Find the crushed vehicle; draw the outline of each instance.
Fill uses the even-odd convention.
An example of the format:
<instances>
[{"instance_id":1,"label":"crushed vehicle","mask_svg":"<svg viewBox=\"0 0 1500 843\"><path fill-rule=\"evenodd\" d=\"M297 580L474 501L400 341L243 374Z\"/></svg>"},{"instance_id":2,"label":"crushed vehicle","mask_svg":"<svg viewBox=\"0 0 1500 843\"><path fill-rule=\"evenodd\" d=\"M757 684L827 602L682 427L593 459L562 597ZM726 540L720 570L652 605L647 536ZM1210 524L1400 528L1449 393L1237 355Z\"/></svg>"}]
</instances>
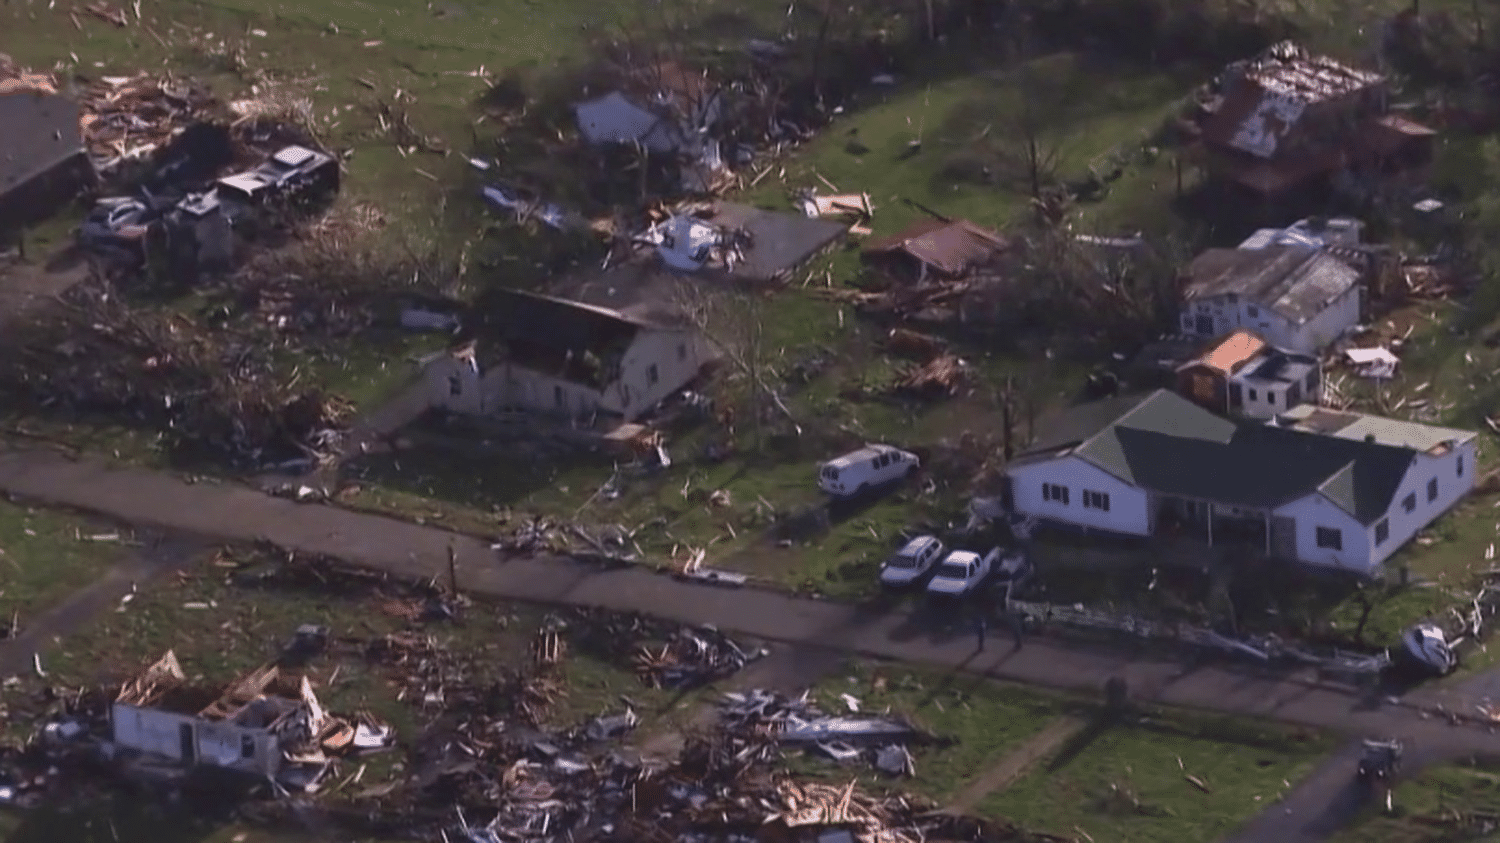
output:
<instances>
[{"instance_id":1,"label":"crushed vehicle","mask_svg":"<svg viewBox=\"0 0 1500 843\"><path fill-rule=\"evenodd\" d=\"M141 198L131 197L107 197L99 199L79 227L77 237L80 247L121 263L137 265L145 261L147 239L165 211L149 196Z\"/></svg>"},{"instance_id":2,"label":"crushed vehicle","mask_svg":"<svg viewBox=\"0 0 1500 843\"><path fill-rule=\"evenodd\" d=\"M1367 739L1363 743L1363 748L1357 769L1357 778L1363 783L1369 785L1387 785L1400 768L1403 751L1403 746L1400 741L1393 739L1384 741Z\"/></svg>"},{"instance_id":3,"label":"crushed vehicle","mask_svg":"<svg viewBox=\"0 0 1500 843\"><path fill-rule=\"evenodd\" d=\"M908 586L929 572L944 555L945 547L938 538L928 535L914 537L882 564L880 580L883 585L894 587Z\"/></svg>"},{"instance_id":4,"label":"crushed vehicle","mask_svg":"<svg viewBox=\"0 0 1500 843\"><path fill-rule=\"evenodd\" d=\"M292 145L282 148L262 164L248 171L221 178L216 182L220 199L249 207L259 207L271 202L291 202L315 200L338 189L340 172L338 161L328 154L301 146Z\"/></svg>"},{"instance_id":5,"label":"crushed vehicle","mask_svg":"<svg viewBox=\"0 0 1500 843\"><path fill-rule=\"evenodd\" d=\"M915 454L884 444L871 444L824 463L819 470L819 487L823 492L836 497L850 497L860 495L876 487L906 478L920 467L920 461Z\"/></svg>"},{"instance_id":6,"label":"crushed vehicle","mask_svg":"<svg viewBox=\"0 0 1500 843\"><path fill-rule=\"evenodd\" d=\"M954 550L939 567L927 587L928 595L956 597L968 594L989 577L999 561L1001 548L996 547L982 555L972 551Z\"/></svg>"},{"instance_id":7,"label":"crushed vehicle","mask_svg":"<svg viewBox=\"0 0 1500 843\"><path fill-rule=\"evenodd\" d=\"M1457 665L1457 657L1449 643L1443 630L1436 624L1427 622L1418 624L1406 630L1402 635L1402 652L1406 660L1436 676L1442 676L1452 671Z\"/></svg>"}]
</instances>

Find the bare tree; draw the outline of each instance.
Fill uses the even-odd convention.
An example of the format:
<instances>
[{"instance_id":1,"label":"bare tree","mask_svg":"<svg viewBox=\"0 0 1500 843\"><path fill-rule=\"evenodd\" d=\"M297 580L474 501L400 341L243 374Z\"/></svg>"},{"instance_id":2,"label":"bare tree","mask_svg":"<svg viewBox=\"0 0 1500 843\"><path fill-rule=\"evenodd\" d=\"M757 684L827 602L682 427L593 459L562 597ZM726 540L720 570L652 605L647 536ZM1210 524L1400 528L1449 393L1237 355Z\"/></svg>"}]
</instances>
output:
<instances>
[{"instance_id":1,"label":"bare tree","mask_svg":"<svg viewBox=\"0 0 1500 843\"><path fill-rule=\"evenodd\" d=\"M710 290L691 280L678 282L674 295L674 303L681 315L712 345L714 349L746 383L748 406L758 447L764 441L763 416L767 405L774 406L789 422L798 436L803 430L773 382L775 374L769 362L770 350L766 342L762 298L751 291Z\"/></svg>"}]
</instances>

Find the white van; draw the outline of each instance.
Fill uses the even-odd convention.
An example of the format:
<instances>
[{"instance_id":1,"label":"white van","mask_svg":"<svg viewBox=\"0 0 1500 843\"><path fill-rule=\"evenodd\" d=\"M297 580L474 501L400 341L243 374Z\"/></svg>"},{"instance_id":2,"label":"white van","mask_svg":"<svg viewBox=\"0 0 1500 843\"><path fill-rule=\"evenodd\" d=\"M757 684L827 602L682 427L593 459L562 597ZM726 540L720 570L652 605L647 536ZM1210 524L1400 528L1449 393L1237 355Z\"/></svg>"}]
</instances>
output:
<instances>
[{"instance_id":1,"label":"white van","mask_svg":"<svg viewBox=\"0 0 1500 843\"><path fill-rule=\"evenodd\" d=\"M822 464L819 473L819 487L823 492L838 497L846 497L861 494L874 487L904 478L919 467L919 460L915 455L888 445L871 444Z\"/></svg>"}]
</instances>

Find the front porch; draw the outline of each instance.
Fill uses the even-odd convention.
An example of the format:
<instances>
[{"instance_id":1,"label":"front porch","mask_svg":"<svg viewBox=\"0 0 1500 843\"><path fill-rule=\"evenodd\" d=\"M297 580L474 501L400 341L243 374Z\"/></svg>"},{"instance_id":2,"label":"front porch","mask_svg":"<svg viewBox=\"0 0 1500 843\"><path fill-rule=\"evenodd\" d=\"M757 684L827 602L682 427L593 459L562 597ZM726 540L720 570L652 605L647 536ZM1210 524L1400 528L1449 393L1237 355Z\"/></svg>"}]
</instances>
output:
<instances>
[{"instance_id":1,"label":"front porch","mask_svg":"<svg viewBox=\"0 0 1500 843\"><path fill-rule=\"evenodd\" d=\"M1200 544L1225 554L1241 557L1295 559L1295 524L1292 519L1275 517L1270 509L1228 506L1205 500L1176 496L1154 496L1150 504L1154 520L1152 535L1157 542L1181 546Z\"/></svg>"}]
</instances>

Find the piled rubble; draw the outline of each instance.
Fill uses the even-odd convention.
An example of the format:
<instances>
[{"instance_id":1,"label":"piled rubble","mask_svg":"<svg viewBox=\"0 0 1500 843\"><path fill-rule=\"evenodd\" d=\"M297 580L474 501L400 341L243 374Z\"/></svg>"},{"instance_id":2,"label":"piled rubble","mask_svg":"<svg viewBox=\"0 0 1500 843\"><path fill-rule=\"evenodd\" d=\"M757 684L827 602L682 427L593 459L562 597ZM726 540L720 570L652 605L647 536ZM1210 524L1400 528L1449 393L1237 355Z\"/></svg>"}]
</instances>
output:
<instances>
[{"instance_id":1,"label":"piled rubble","mask_svg":"<svg viewBox=\"0 0 1500 843\"><path fill-rule=\"evenodd\" d=\"M760 656L764 651L747 652L727 636L711 626L697 629L682 628L671 633L666 642L658 647L643 644L635 658L637 671L644 683L653 688L685 688L701 686L736 673L751 660Z\"/></svg>"},{"instance_id":2,"label":"piled rubble","mask_svg":"<svg viewBox=\"0 0 1500 843\"><path fill-rule=\"evenodd\" d=\"M924 397L933 396L947 397L957 394L968 377L969 367L965 360L951 354L943 354L921 365L908 367L896 380L895 387L898 391Z\"/></svg>"},{"instance_id":3,"label":"piled rubble","mask_svg":"<svg viewBox=\"0 0 1500 843\"><path fill-rule=\"evenodd\" d=\"M281 379L267 343L252 335L214 335L177 313L136 311L100 285L82 284L52 314L16 331L0 365L0 389L14 405L27 401L44 408L79 413L119 414L163 432L177 444L226 457L232 464L256 466L297 457L335 458L353 408L345 401L315 389L298 388L297 378Z\"/></svg>"},{"instance_id":4,"label":"piled rubble","mask_svg":"<svg viewBox=\"0 0 1500 843\"><path fill-rule=\"evenodd\" d=\"M884 772L894 775L912 775L915 766L904 742L924 737L909 722L889 717L828 715L808 700L806 694L796 699L765 690L726 693L720 705L721 718L731 732L815 751L840 763L867 760ZM858 699L844 694L845 705L854 713L859 709ZM769 742L757 742L745 750L765 754Z\"/></svg>"},{"instance_id":5,"label":"piled rubble","mask_svg":"<svg viewBox=\"0 0 1500 843\"><path fill-rule=\"evenodd\" d=\"M142 73L131 77L103 77L82 92L80 126L85 143L100 174L110 174L128 162L148 159L188 127L214 115L220 105L204 86L167 76L157 77Z\"/></svg>"}]
</instances>

